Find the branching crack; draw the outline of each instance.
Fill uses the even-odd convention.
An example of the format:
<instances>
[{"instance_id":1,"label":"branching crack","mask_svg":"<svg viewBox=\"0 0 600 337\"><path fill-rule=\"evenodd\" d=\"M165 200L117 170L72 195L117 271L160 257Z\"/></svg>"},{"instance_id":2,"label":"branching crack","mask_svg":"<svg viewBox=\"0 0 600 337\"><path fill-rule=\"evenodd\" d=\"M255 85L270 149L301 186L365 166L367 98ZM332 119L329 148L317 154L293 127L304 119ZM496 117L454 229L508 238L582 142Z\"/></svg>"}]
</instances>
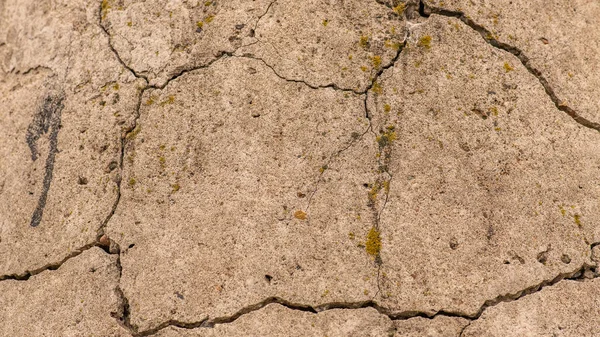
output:
<instances>
[{"instance_id":1,"label":"branching crack","mask_svg":"<svg viewBox=\"0 0 600 337\"><path fill-rule=\"evenodd\" d=\"M433 7L421 0L419 5L421 15L427 17L432 13L443 16L456 18L460 20L465 24L480 34L487 43L496 48L510 53L515 56L530 73L537 78L547 94L558 110L566 113L578 123L583 126L595 130L600 131L600 124L589 120L583 117L576 111L559 98L540 70L539 70L532 65L529 58L519 48L500 41L495 37L493 33L482 25L477 23L463 12L457 11L453 11L441 8Z\"/></svg>"}]
</instances>

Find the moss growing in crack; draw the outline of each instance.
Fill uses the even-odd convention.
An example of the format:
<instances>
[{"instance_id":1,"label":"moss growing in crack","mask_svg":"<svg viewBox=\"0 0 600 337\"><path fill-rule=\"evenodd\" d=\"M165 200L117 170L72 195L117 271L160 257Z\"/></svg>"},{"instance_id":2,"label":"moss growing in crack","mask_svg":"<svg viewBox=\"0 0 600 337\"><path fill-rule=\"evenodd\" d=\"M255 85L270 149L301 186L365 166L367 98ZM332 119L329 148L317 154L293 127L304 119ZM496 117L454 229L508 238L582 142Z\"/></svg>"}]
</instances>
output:
<instances>
[{"instance_id":1,"label":"moss growing in crack","mask_svg":"<svg viewBox=\"0 0 600 337\"><path fill-rule=\"evenodd\" d=\"M105 20L108 13L109 9L113 8L112 7L109 2L109 0L103 0L101 4L101 10L102 20Z\"/></svg>"},{"instance_id":2,"label":"moss growing in crack","mask_svg":"<svg viewBox=\"0 0 600 337\"><path fill-rule=\"evenodd\" d=\"M430 49L431 47L432 38L430 35L426 35L422 37L421 37L418 42L417 45L426 49Z\"/></svg>"},{"instance_id":3,"label":"moss growing in crack","mask_svg":"<svg viewBox=\"0 0 600 337\"><path fill-rule=\"evenodd\" d=\"M136 127L130 132L126 135L126 139L131 140L135 138L141 131L141 127L140 125L136 125Z\"/></svg>"},{"instance_id":4,"label":"moss growing in crack","mask_svg":"<svg viewBox=\"0 0 600 337\"><path fill-rule=\"evenodd\" d=\"M395 126L391 125L387 126L385 131L381 132L383 133L375 138L380 148L381 149L382 149L389 145L395 140L397 139L397 136L395 130Z\"/></svg>"},{"instance_id":5,"label":"moss growing in crack","mask_svg":"<svg viewBox=\"0 0 600 337\"><path fill-rule=\"evenodd\" d=\"M374 82L371 89L375 94L380 95L383 93L383 89L381 85L377 82Z\"/></svg>"},{"instance_id":6,"label":"moss growing in crack","mask_svg":"<svg viewBox=\"0 0 600 337\"><path fill-rule=\"evenodd\" d=\"M367 235L367 239L365 245L365 249L368 254L374 257L378 257L380 254L382 243L380 233L378 229L374 227L372 227L369 231Z\"/></svg>"}]
</instances>

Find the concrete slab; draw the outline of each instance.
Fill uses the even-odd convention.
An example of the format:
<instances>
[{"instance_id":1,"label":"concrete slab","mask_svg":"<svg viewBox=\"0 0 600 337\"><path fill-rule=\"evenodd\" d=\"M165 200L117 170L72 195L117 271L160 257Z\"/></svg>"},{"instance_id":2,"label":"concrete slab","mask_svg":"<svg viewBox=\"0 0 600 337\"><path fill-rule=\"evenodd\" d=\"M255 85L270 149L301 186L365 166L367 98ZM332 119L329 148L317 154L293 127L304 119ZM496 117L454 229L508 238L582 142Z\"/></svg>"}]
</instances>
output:
<instances>
[{"instance_id":1,"label":"concrete slab","mask_svg":"<svg viewBox=\"0 0 600 337\"><path fill-rule=\"evenodd\" d=\"M595 71L590 70L600 68L600 2L587 0L566 1L513 1L509 0L476 2L465 0L436 1L424 0L433 12L439 10L450 11L451 15L463 13L463 17L484 28L487 38L497 41L522 53L530 67L538 71L555 93L558 101L574 110L580 116L600 126L600 100L593 97L598 97L600 92L600 75Z\"/></svg>"},{"instance_id":2,"label":"concrete slab","mask_svg":"<svg viewBox=\"0 0 600 337\"><path fill-rule=\"evenodd\" d=\"M428 21L413 30L407 48L395 66L382 74L377 89L369 92L369 109L372 114L374 130L378 133L383 169L392 176L386 206L380 217L379 229L381 240L380 304L395 310L417 310L433 314L441 310L475 317L486 301L502 298L562 275L568 277L590 264L590 243L597 239L598 197L598 182L600 136L597 131L581 126L566 114L556 109L537 80L511 54L490 46L480 35L456 19L432 15Z\"/></svg>"},{"instance_id":3,"label":"concrete slab","mask_svg":"<svg viewBox=\"0 0 600 337\"><path fill-rule=\"evenodd\" d=\"M486 311L479 320L473 322L465 330L462 336L579 336L594 336L600 327L600 299L600 283L598 279L581 282L569 281L562 282L554 287L550 287L514 302L503 303Z\"/></svg>"},{"instance_id":4,"label":"concrete slab","mask_svg":"<svg viewBox=\"0 0 600 337\"><path fill-rule=\"evenodd\" d=\"M117 257L107 254L95 246L77 257L66 262L58 270L46 271L25 280L7 280L0 282L0 335L7 336L90 336L124 337L131 336L127 330L119 326L113 316L118 316L122 307L120 298L115 290L118 285L119 271L116 262Z\"/></svg>"},{"instance_id":5,"label":"concrete slab","mask_svg":"<svg viewBox=\"0 0 600 337\"><path fill-rule=\"evenodd\" d=\"M0 335L200 336L205 335L325 335L422 336L592 334L600 324L594 321L600 251L600 171L600 125L596 124L596 73L587 71L599 63L594 42L597 6L591 2L555 3L432 1L308 1L92 0L0 1L0 293Z\"/></svg>"},{"instance_id":6,"label":"concrete slab","mask_svg":"<svg viewBox=\"0 0 600 337\"><path fill-rule=\"evenodd\" d=\"M7 42L2 48L5 54L3 70L9 72L0 78L0 101L3 108L0 117L0 135L2 159L0 163L0 244L0 278L24 276L60 262L66 257L95 242L99 229L104 225L118 200L120 175L121 140L126 130L132 128L143 81L136 78L121 65L109 48L107 39L98 25L91 4L70 2L63 5L21 1L5 3L1 30Z\"/></svg>"}]
</instances>

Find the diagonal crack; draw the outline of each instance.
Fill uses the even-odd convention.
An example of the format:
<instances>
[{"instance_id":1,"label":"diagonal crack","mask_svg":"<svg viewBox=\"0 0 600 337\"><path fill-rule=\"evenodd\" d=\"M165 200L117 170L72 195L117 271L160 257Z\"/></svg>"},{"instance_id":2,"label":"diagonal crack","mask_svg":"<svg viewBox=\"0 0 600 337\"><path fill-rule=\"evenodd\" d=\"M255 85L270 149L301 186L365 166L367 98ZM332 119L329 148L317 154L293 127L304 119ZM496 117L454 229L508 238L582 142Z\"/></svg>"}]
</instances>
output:
<instances>
[{"instance_id":1,"label":"diagonal crack","mask_svg":"<svg viewBox=\"0 0 600 337\"><path fill-rule=\"evenodd\" d=\"M500 41L495 37L493 33L482 25L477 23L463 12L459 11L453 11L441 8L433 7L421 0L419 6L419 12L421 16L428 17L430 13L448 17L456 18L460 20L465 24L480 34L487 43L496 48L510 53L515 56L530 73L537 78L547 94L558 110L566 113L578 123L583 126L595 130L600 131L600 123L594 122L587 119L582 116L574 109L567 105L564 101L559 98L552 87L544 76L541 71L534 67L531 63L529 57L524 54L523 51L516 47Z\"/></svg>"}]
</instances>

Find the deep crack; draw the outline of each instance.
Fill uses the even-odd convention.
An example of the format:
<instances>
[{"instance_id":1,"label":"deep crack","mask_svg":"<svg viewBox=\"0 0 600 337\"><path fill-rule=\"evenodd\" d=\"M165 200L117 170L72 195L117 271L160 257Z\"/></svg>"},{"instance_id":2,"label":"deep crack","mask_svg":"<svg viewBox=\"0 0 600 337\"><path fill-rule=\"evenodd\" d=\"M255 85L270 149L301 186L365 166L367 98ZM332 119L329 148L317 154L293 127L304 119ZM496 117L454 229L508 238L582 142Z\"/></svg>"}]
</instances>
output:
<instances>
[{"instance_id":1,"label":"deep crack","mask_svg":"<svg viewBox=\"0 0 600 337\"><path fill-rule=\"evenodd\" d=\"M568 114L574 120L581 125L588 128L600 131L600 124L589 120L581 116L572 108L566 104L563 100L559 99L554 90L550 85L540 70L536 69L531 65L530 60L519 48L500 41L494 37L493 33L482 25L477 23L463 12L459 11L453 11L441 8L433 7L421 0L419 13L426 18L431 13L443 16L456 18L460 20L465 24L480 34L485 41L492 46L498 49L505 51L514 55L531 74L536 77L557 109Z\"/></svg>"}]
</instances>

